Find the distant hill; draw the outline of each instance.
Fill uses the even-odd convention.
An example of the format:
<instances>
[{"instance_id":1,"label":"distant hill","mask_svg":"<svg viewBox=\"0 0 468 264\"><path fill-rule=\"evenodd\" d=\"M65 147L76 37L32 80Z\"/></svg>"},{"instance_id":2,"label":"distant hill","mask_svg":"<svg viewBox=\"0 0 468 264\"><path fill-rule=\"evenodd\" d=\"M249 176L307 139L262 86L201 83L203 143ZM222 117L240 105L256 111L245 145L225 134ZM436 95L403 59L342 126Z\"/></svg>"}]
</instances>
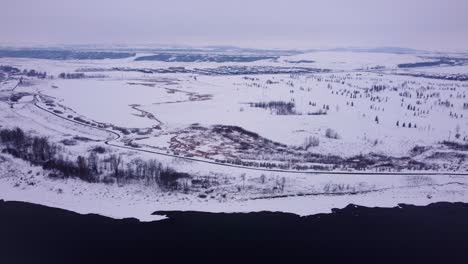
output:
<instances>
[{"instance_id":1,"label":"distant hill","mask_svg":"<svg viewBox=\"0 0 468 264\"><path fill-rule=\"evenodd\" d=\"M35 49L0 49L0 58L25 58L40 59L63 60L89 60L112 59L118 59L134 57L136 53L118 52L90 51L83 51L61 50Z\"/></svg>"}]
</instances>

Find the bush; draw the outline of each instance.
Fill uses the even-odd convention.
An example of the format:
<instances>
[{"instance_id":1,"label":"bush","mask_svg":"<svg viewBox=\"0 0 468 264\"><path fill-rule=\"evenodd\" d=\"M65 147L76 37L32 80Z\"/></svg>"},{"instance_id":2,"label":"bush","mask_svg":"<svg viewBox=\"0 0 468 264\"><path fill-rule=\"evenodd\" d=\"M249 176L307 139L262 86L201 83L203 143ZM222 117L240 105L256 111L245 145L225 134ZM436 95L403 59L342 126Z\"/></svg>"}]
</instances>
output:
<instances>
[{"instance_id":1,"label":"bush","mask_svg":"<svg viewBox=\"0 0 468 264\"><path fill-rule=\"evenodd\" d=\"M73 146L77 144L78 143L74 140L70 139L65 139L61 141L61 143L67 146Z\"/></svg>"},{"instance_id":2,"label":"bush","mask_svg":"<svg viewBox=\"0 0 468 264\"><path fill-rule=\"evenodd\" d=\"M327 138L334 139L338 139L340 138L339 134L335 131L329 128L328 128L325 133L325 135Z\"/></svg>"},{"instance_id":3,"label":"bush","mask_svg":"<svg viewBox=\"0 0 468 264\"><path fill-rule=\"evenodd\" d=\"M104 154L106 151L107 150L103 147L101 146L97 146L93 148L92 151L99 154Z\"/></svg>"},{"instance_id":4,"label":"bush","mask_svg":"<svg viewBox=\"0 0 468 264\"><path fill-rule=\"evenodd\" d=\"M103 176L102 182L106 184L114 184L115 182L115 178L114 178L110 176L105 176L104 178Z\"/></svg>"}]
</instances>

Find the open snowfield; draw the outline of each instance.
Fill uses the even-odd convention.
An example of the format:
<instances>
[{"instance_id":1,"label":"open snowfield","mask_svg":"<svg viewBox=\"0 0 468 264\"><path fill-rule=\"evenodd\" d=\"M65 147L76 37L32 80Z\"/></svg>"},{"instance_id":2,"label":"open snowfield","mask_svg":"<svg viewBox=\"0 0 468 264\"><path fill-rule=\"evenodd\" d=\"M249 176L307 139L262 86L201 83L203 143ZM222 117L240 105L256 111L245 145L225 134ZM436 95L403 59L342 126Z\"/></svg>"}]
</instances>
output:
<instances>
[{"instance_id":1,"label":"open snowfield","mask_svg":"<svg viewBox=\"0 0 468 264\"><path fill-rule=\"evenodd\" d=\"M99 213L119 218L134 217L144 220L152 220L151 212L158 210L243 211L284 211L304 215L323 212L352 203L367 206L394 206L399 203L426 204L438 201L467 202L468 140L468 82L447 78L454 75L468 75L467 66L458 56L454 65L417 66L436 61L431 55L325 51L290 55L249 62L229 61L134 60L152 53L137 53L135 57L120 59L86 60L61 60L14 58L0 58L0 65L18 68L20 73L5 72L0 79L0 128L20 128L34 135L45 136L52 142L63 145L63 155L71 159L80 155L85 156L98 145L107 151L98 157L103 159L112 154L124 156L123 168L134 159L154 159L178 171L192 175L192 181L208 181L208 186L173 192L131 181L125 186L115 183L86 183L79 179L50 179L48 171L6 154L0 156L0 199L27 201L73 210L82 213ZM31 69L48 74L45 78L25 74ZM401 69L402 64L412 67Z\"/></svg>"},{"instance_id":2,"label":"open snowfield","mask_svg":"<svg viewBox=\"0 0 468 264\"><path fill-rule=\"evenodd\" d=\"M314 66L327 69L346 70L369 69L380 67L384 67L388 69L394 69L398 67L398 64L428 61L415 55L407 55L387 53L356 52L346 51L340 52L334 51L325 51L321 52L315 52L283 57L282 59L287 62L288 61L311 61L315 62L310 64Z\"/></svg>"}]
</instances>

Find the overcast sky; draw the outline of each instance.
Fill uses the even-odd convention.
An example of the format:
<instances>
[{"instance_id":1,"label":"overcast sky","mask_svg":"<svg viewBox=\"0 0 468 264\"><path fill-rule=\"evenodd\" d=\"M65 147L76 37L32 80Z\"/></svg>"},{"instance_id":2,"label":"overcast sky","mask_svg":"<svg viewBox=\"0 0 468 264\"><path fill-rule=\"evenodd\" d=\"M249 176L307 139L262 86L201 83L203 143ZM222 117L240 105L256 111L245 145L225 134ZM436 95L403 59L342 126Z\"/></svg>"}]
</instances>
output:
<instances>
[{"instance_id":1,"label":"overcast sky","mask_svg":"<svg viewBox=\"0 0 468 264\"><path fill-rule=\"evenodd\" d=\"M234 1L212 0L72 0L0 0L1 13L0 20L2 27L0 35L0 43L7 44L158 44L170 44L199 46L206 45L234 45L247 47L284 48L304 48L358 46L397 46L430 49L468 49L468 0L286 0L238 0Z\"/></svg>"}]
</instances>

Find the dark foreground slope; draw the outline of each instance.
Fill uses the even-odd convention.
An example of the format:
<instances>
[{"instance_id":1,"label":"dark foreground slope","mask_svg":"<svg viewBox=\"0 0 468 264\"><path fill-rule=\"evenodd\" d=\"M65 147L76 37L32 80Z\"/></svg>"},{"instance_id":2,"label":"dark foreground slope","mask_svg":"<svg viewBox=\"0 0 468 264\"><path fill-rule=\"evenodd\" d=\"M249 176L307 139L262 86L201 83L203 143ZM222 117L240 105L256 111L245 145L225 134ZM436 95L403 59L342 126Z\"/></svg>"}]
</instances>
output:
<instances>
[{"instance_id":1,"label":"dark foreground slope","mask_svg":"<svg viewBox=\"0 0 468 264\"><path fill-rule=\"evenodd\" d=\"M429 263L468 263L468 204L439 203L424 207L410 206L388 209L351 206L330 214L324 214L301 218L291 214L276 213L220 214L189 212L158 212L167 215L169 219L157 222L141 223L132 219L116 220L96 215L81 215L68 211L24 203L0 201L0 263L103 263L128 261L128 263L163 263L167 260L188 260L201 259L205 262L223 262L237 259L243 262L257 259L263 261L270 259L290 264L293 259L304 258L309 263L323 263L322 260L346 263L382 262Z\"/></svg>"}]
</instances>

